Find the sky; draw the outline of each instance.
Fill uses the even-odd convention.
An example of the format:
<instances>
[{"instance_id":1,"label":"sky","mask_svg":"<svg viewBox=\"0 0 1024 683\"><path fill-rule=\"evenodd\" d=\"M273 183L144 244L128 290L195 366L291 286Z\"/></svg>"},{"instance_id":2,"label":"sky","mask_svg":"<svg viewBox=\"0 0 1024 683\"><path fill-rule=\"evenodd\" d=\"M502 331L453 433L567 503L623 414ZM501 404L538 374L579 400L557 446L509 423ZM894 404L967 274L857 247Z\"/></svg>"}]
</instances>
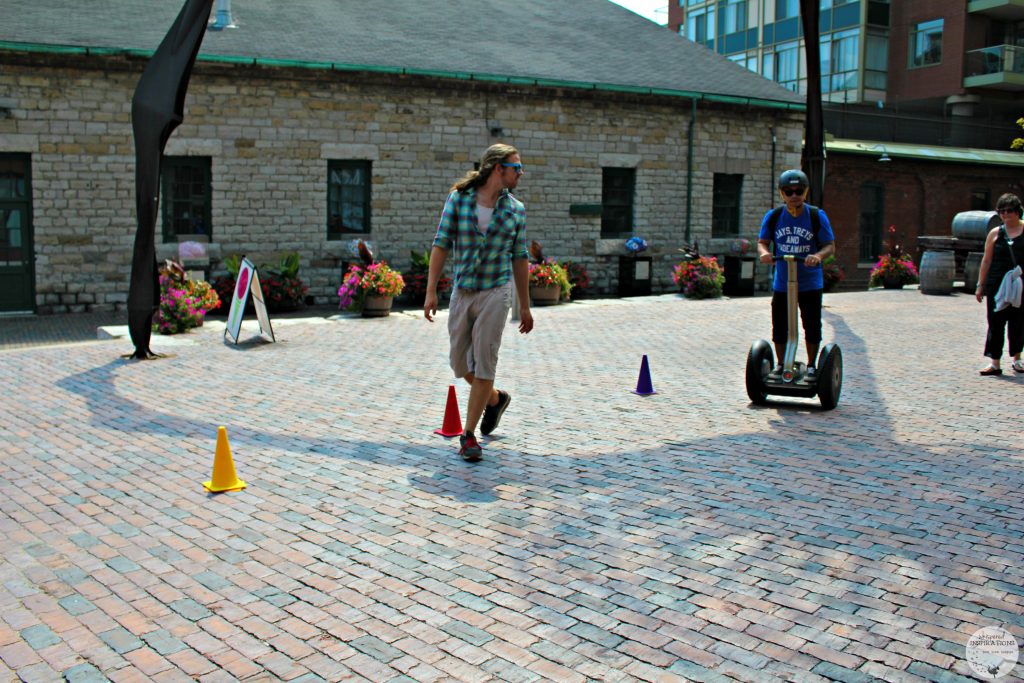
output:
<instances>
[{"instance_id":1,"label":"sky","mask_svg":"<svg viewBox=\"0 0 1024 683\"><path fill-rule=\"evenodd\" d=\"M668 0L611 0L611 1L661 25L667 24L668 6Z\"/></svg>"}]
</instances>

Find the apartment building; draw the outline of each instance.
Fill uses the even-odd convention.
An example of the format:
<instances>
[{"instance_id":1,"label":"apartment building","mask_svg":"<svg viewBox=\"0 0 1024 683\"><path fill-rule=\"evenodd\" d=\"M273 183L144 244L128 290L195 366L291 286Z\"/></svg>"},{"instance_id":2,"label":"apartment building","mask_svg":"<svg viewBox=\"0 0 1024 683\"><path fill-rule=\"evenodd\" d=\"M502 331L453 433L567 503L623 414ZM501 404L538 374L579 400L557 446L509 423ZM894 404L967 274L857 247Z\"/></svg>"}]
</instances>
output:
<instances>
[{"instance_id":1,"label":"apartment building","mask_svg":"<svg viewBox=\"0 0 1024 683\"><path fill-rule=\"evenodd\" d=\"M952 219L959 211L989 208L1003 191L1021 192L1024 155L1008 151L1012 139L1020 133L1014 122L1024 114L1018 100L1024 87L1024 3L1014 0L820 0L819 39L827 156L824 205L840 230L840 259L852 284L863 284L874 259L888 247L888 226L896 226L896 240L913 249L918 235L950 235ZM807 67L798 0L669 0L669 28L796 93L807 93Z\"/></svg>"}]
</instances>

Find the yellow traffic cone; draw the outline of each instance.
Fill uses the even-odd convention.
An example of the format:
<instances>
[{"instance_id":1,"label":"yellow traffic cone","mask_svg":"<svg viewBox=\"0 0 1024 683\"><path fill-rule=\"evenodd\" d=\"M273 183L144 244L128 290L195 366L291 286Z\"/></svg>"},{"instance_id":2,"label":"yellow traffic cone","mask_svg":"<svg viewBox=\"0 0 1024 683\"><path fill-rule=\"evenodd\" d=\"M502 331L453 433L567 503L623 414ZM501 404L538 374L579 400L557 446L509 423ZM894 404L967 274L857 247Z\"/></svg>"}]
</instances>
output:
<instances>
[{"instance_id":1,"label":"yellow traffic cone","mask_svg":"<svg viewBox=\"0 0 1024 683\"><path fill-rule=\"evenodd\" d=\"M225 427L221 426L218 429L218 436L212 476L212 480L203 483L204 487L210 492L216 493L239 490L246 487L246 483L238 479L236 473Z\"/></svg>"}]
</instances>

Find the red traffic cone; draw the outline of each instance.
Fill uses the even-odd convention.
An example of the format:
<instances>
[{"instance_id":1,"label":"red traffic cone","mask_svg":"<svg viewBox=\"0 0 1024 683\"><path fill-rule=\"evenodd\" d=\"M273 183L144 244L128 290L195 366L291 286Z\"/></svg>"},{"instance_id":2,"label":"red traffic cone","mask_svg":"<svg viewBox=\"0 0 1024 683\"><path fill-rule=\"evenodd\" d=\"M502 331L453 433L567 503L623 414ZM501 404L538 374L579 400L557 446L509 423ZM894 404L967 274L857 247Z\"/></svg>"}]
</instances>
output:
<instances>
[{"instance_id":1,"label":"red traffic cone","mask_svg":"<svg viewBox=\"0 0 1024 683\"><path fill-rule=\"evenodd\" d=\"M454 385L449 386L446 408L442 428L435 430L434 433L447 437L459 436L463 433L463 429Z\"/></svg>"},{"instance_id":2,"label":"red traffic cone","mask_svg":"<svg viewBox=\"0 0 1024 683\"><path fill-rule=\"evenodd\" d=\"M647 354L643 355L637 386L633 393L643 396L650 395L657 393L654 389L652 383Z\"/></svg>"}]
</instances>

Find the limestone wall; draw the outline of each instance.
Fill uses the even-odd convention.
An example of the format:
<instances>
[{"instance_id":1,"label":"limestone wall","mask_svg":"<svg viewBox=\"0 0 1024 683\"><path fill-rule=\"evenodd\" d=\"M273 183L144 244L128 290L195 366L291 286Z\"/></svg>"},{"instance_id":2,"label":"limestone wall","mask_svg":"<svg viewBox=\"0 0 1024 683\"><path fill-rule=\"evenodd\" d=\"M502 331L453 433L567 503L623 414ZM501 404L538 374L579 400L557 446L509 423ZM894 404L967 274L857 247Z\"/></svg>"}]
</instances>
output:
<instances>
[{"instance_id":1,"label":"limestone wall","mask_svg":"<svg viewBox=\"0 0 1024 683\"><path fill-rule=\"evenodd\" d=\"M258 263L275 262L282 252L296 250L302 255L301 273L317 303L333 302L349 242L326 240L327 163L330 158L372 160L372 241L379 255L400 269L408 266L410 249L428 249L447 190L495 140L519 147L527 171L516 194L527 204L529 237L543 243L546 254L586 263L598 292L615 292L624 238L601 239L599 216L570 216L570 205L601 203L601 166L636 167L635 232L651 242L656 292L672 290L671 267L683 242L686 222L688 100L388 76L364 76L324 71L199 64L192 77L183 123L168 142L166 154L210 156L212 163L212 250L215 257L244 252ZM126 303L135 225L133 144L129 103L143 63L116 58L84 58L14 59L0 71L0 98L12 105L9 118L0 118L0 152L31 152L37 308L41 312L111 309ZM752 241L772 195L771 126L778 134L774 170L798 164L802 122L799 113L699 103L695 133L692 235L707 247L714 172L745 173L743 234ZM157 226L158 256L173 255L176 246L164 244Z\"/></svg>"}]
</instances>

